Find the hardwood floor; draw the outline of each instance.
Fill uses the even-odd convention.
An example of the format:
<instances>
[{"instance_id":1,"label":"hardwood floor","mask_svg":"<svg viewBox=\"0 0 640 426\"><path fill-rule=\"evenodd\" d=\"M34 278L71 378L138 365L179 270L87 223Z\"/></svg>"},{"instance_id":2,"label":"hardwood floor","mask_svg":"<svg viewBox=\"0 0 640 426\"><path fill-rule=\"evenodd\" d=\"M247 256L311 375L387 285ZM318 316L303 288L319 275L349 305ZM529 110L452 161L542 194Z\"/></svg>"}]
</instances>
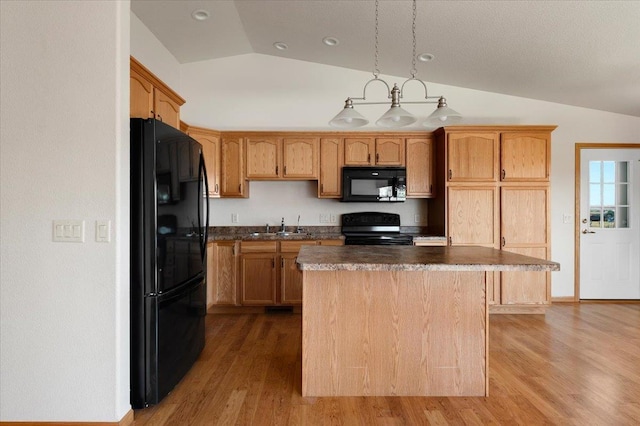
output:
<instances>
[{"instance_id":1,"label":"hardwood floor","mask_svg":"<svg viewBox=\"0 0 640 426\"><path fill-rule=\"evenodd\" d=\"M135 425L419 425L476 425L489 424L512 425L554 424L563 425L640 425L640 304L554 304L545 315L491 315L490 320L490 394L488 398L367 397L301 398L301 315L295 314L207 315L207 342L203 353L194 367L170 395L157 406L135 412Z\"/></svg>"}]
</instances>

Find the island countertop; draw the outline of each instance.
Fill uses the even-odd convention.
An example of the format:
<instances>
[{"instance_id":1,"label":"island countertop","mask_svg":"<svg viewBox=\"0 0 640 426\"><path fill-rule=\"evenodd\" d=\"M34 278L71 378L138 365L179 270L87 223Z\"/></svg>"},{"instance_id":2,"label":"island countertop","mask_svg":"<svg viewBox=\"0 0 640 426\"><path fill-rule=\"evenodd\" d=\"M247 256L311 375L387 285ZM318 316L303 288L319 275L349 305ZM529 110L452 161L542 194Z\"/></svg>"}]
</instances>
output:
<instances>
[{"instance_id":1,"label":"island countertop","mask_svg":"<svg viewBox=\"0 0 640 426\"><path fill-rule=\"evenodd\" d=\"M555 262L485 247L469 246L419 247L413 246L303 246L297 258L298 269L312 271L329 271L336 270L359 271L560 271L560 265Z\"/></svg>"}]
</instances>

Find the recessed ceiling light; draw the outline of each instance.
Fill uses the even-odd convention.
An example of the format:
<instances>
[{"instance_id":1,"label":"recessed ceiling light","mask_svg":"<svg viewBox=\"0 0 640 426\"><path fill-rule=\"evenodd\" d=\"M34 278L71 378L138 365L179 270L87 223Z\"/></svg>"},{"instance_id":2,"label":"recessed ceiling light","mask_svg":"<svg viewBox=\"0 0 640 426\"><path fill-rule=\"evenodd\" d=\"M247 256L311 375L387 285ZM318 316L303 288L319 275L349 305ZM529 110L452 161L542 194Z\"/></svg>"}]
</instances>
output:
<instances>
[{"instance_id":1,"label":"recessed ceiling light","mask_svg":"<svg viewBox=\"0 0 640 426\"><path fill-rule=\"evenodd\" d=\"M422 62L426 62L430 61L434 59L434 55L433 55L429 53L422 53L417 56L417 59Z\"/></svg>"},{"instance_id":2,"label":"recessed ceiling light","mask_svg":"<svg viewBox=\"0 0 640 426\"><path fill-rule=\"evenodd\" d=\"M191 15L193 19L200 21L204 21L210 17L210 13L206 10L202 9L197 10L193 11Z\"/></svg>"},{"instance_id":3,"label":"recessed ceiling light","mask_svg":"<svg viewBox=\"0 0 640 426\"><path fill-rule=\"evenodd\" d=\"M280 50L284 50L288 49L288 45L286 43L282 42L277 42L273 43L273 45L276 49Z\"/></svg>"},{"instance_id":4,"label":"recessed ceiling light","mask_svg":"<svg viewBox=\"0 0 640 426\"><path fill-rule=\"evenodd\" d=\"M337 38L333 37L324 37L323 40L322 40L325 45L330 46L335 46L339 44L340 42Z\"/></svg>"}]
</instances>

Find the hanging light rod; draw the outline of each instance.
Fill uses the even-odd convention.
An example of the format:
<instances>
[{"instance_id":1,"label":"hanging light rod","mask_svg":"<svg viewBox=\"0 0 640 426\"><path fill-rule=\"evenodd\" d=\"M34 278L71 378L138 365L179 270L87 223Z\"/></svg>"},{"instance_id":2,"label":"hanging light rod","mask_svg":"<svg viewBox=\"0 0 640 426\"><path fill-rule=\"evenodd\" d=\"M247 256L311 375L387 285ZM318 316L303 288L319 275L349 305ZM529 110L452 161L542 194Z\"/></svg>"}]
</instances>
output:
<instances>
[{"instance_id":1,"label":"hanging light rod","mask_svg":"<svg viewBox=\"0 0 640 426\"><path fill-rule=\"evenodd\" d=\"M373 82L380 82L385 86L388 94L387 99L391 99L391 107L385 114L376 121L377 125L383 127L402 127L412 124L417 120L415 116L403 109L400 105L400 101L403 97L405 85L412 80L420 83L424 89L424 100L403 102L407 104L437 104L436 110L428 117L424 125L429 126L456 121L462 116L447 106L446 99L442 96L428 96L426 84L420 79L416 77L416 17L417 13L416 0L413 0L413 22L412 26L413 48L411 76L399 87L394 83L393 88L379 77L378 60L378 12L379 0L375 1L375 62L373 74L374 78L370 80L364 85L362 97L348 97L345 102L345 107L328 123L334 127L349 128L361 127L369 123L367 119L354 109L354 105L365 105L388 104L388 101L367 101L366 96L367 87Z\"/></svg>"}]
</instances>

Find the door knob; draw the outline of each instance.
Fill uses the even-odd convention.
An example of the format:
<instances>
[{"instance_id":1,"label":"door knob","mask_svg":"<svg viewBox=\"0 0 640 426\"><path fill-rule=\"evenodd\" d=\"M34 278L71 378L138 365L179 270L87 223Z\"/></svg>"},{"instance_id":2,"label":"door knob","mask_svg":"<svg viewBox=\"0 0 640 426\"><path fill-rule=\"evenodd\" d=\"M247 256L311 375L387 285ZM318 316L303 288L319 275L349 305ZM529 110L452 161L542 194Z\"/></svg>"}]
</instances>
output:
<instances>
[{"instance_id":1,"label":"door knob","mask_svg":"<svg viewBox=\"0 0 640 426\"><path fill-rule=\"evenodd\" d=\"M582 233L585 234L595 234L595 231L590 231L585 228L585 229L582 230Z\"/></svg>"}]
</instances>

